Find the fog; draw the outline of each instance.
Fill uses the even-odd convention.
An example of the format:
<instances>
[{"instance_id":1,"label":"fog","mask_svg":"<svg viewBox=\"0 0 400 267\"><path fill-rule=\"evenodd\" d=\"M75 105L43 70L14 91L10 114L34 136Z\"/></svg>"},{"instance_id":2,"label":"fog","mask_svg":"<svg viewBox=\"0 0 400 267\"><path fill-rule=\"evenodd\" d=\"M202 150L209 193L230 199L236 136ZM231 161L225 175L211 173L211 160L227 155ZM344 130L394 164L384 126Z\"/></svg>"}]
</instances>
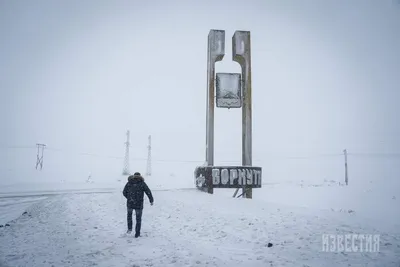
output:
<instances>
[{"instance_id":1,"label":"fog","mask_svg":"<svg viewBox=\"0 0 400 267\"><path fill-rule=\"evenodd\" d=\"M114 180L122 174L127 129L131 131L130 170L145 173L148 135L152 136L152 161L154 175L168 179L185 179L192 185L194 167L203 163L205 158L207 36L210 29L226 30L226 56L216 66L216 72L240 72L240 66L231 59L231 38L236 29L251 31L253 107L253 164L263 167L263 181L314 180L344 180L343 148L348 150L350 181L397 182L400 171L400 127L398 121L400 93L400 5L394 1L344 1L70 1L0 1L0 117L2 128L0 135L0 183L55 181L85 181L90 173L96 181ZM241 164L241 110L217 108L215 123L215 164ZM36 143L45 143L43 171L36 171Z\"/></svg>"}]
</instances>

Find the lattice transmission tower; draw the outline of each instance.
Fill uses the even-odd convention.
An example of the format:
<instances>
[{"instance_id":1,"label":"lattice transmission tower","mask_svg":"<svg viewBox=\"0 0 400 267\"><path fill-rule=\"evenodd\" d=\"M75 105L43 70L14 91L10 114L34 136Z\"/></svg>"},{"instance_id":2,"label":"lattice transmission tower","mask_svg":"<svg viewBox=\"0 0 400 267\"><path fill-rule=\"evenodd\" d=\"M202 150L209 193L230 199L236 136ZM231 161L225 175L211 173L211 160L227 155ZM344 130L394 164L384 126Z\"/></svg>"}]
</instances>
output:
<instances>
[{"instance_id":1,"label":"lattice transmission tower","mask_svg":"<svg viewBox=\"0 0 400 267\"><path fill-rule=\"evenodd\" d=\"M38 149L37 152L37 159L36 164L36 168L37 170L39 166L41 171L42 170L43 164L43 156L44 150L46 145L44 144L36 144Z\"/></svg>"},{"instance_id":2,"label":"lattice transmission tower","mask_svg":"<svg viewBox=\"0 0 400 267\"><path fill-rule=\"evenodd\" d=\"M151 135L149 135L148 140L148 152L147 165L146 176L151 176L151 170L152 166L150 165L152 165L151 160Z\"/></svg>"},{"instance_id":3,"label":"lattice transmission tower","mask_svg":"<svg viewBox=\"0 0 400 267\"><path fill-rule=\"evenodd\" d=\"M130 131L128 130L126 134L127 136L127 141L125 143L126 147L125 152L124 162L124 166L122 174L125 175L130 175L129 164L129 157L130 139Z\"/></svg>"}]
</instances>

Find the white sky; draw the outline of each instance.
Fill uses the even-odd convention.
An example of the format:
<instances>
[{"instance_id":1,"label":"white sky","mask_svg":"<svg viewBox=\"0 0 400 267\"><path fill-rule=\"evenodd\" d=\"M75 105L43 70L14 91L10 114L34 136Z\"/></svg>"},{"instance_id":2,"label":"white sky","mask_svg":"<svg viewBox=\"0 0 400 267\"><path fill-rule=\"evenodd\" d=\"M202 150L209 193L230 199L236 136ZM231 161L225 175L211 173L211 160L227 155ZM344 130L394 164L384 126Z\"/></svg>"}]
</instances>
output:
<instances>
[{"instance_id":1,"label":"white sky","mask_svg":"<svg viewBox=\"0 0 400 267\"><path fill-rule=\"evenodd\" d=\"M240 72L240 66L231 59L231 38L235 30L251 30L253 98L253 160L267 170L271 164L268 160L275 155L296 156L341 153L345 147L351 152L387 153L400 151L400 127L398 121L400 93L400 5L392 1L342 1L64 1L0 1L0 119L3 126L0 135L0 171L35 165L36 150L4 149L9 146L33 146L40 141L53 148L104 155L123 156L126 129L131 129L132 157L146 158L147 135L153 136L153 157L167 160L205 160L205 132L207 35L210 29L226 29L226 54L224 60L217 64L217 72ZM216 109L215 162L241 160L241 111ZM72 156L59 161L56 166L71 167ZM10 179L3 172L0 179Z\"/></svg>"}]
</instances>

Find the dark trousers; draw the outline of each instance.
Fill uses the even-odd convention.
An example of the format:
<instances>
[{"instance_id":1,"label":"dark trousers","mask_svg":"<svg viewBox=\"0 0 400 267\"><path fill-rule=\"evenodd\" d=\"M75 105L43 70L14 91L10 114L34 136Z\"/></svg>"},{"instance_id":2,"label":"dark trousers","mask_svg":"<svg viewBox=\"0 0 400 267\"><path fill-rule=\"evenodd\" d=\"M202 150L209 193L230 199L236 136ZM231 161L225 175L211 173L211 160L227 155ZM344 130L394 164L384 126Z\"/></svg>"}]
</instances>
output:
<instances>
[{"instance_id":1,"label":"dark trousers","mask_svg":"<svg viewBox=\"0 0 400 267\"><path fill-rule=\"evenodd\" d=\"M136 221L136 225L135 229L136 233L140 233L141 227L142 213L143 209L135 209ZM127 215L128 230L132 231L132 226L133 222L132 221L133 209L128 208Z\"/></svg>"}]
</instances>

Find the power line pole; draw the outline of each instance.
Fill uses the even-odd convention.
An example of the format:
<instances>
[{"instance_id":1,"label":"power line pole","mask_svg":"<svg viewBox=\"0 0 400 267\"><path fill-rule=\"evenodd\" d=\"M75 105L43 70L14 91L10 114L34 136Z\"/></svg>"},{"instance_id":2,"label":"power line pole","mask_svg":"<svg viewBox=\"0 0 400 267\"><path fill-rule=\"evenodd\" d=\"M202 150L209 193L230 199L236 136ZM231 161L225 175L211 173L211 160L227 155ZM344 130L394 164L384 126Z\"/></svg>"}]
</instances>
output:
<instances>
[{"instance_id":1,"label":"power line pole","mask_svg":"<svg viewBox=\"0 0 400 267\"><path fill-rule=\"evenodd\" d=\"M46 145L44 144L36 144L38 149L37 151L37 155L36 170L37 170L40 165L40 170L42 170L43 164L43 159L44 149Z\"/></svg>"},{"instance_id":2,"label":"power line pole","mask_svg":"<svg viewBox=\"0 0 400 267\"><path fill-rule=\"evenodd\" d=\"M129 167L129 153L130 141L129 143L130 137L130 131L128 130L126 134L127 136L127 141L125 142L126 148L125 153L124 164L123 175L128 175L130 174Z\"/></svg>"},{"instance_id":3,"label":"power line pole","mask_svg":"<svg viewBox=\"0 0 400 267\"><path fill-rule=\"evenodd\" d=\"M147 167L146 176L151 176L151 135L149 135L148 140L148 150Z\"/></svg>"},{"instance_id":4,"label":"power line pole","mask_svg":"<svg viewBox=\"0 0 400 267\"><path fill-rule=\"evenodd\" d=\"M348 170L347 155L347 149L344 149L343 153L344 151L345 163L345 182L347 186L348 184Z\"/></svg>"}]
</instances>

